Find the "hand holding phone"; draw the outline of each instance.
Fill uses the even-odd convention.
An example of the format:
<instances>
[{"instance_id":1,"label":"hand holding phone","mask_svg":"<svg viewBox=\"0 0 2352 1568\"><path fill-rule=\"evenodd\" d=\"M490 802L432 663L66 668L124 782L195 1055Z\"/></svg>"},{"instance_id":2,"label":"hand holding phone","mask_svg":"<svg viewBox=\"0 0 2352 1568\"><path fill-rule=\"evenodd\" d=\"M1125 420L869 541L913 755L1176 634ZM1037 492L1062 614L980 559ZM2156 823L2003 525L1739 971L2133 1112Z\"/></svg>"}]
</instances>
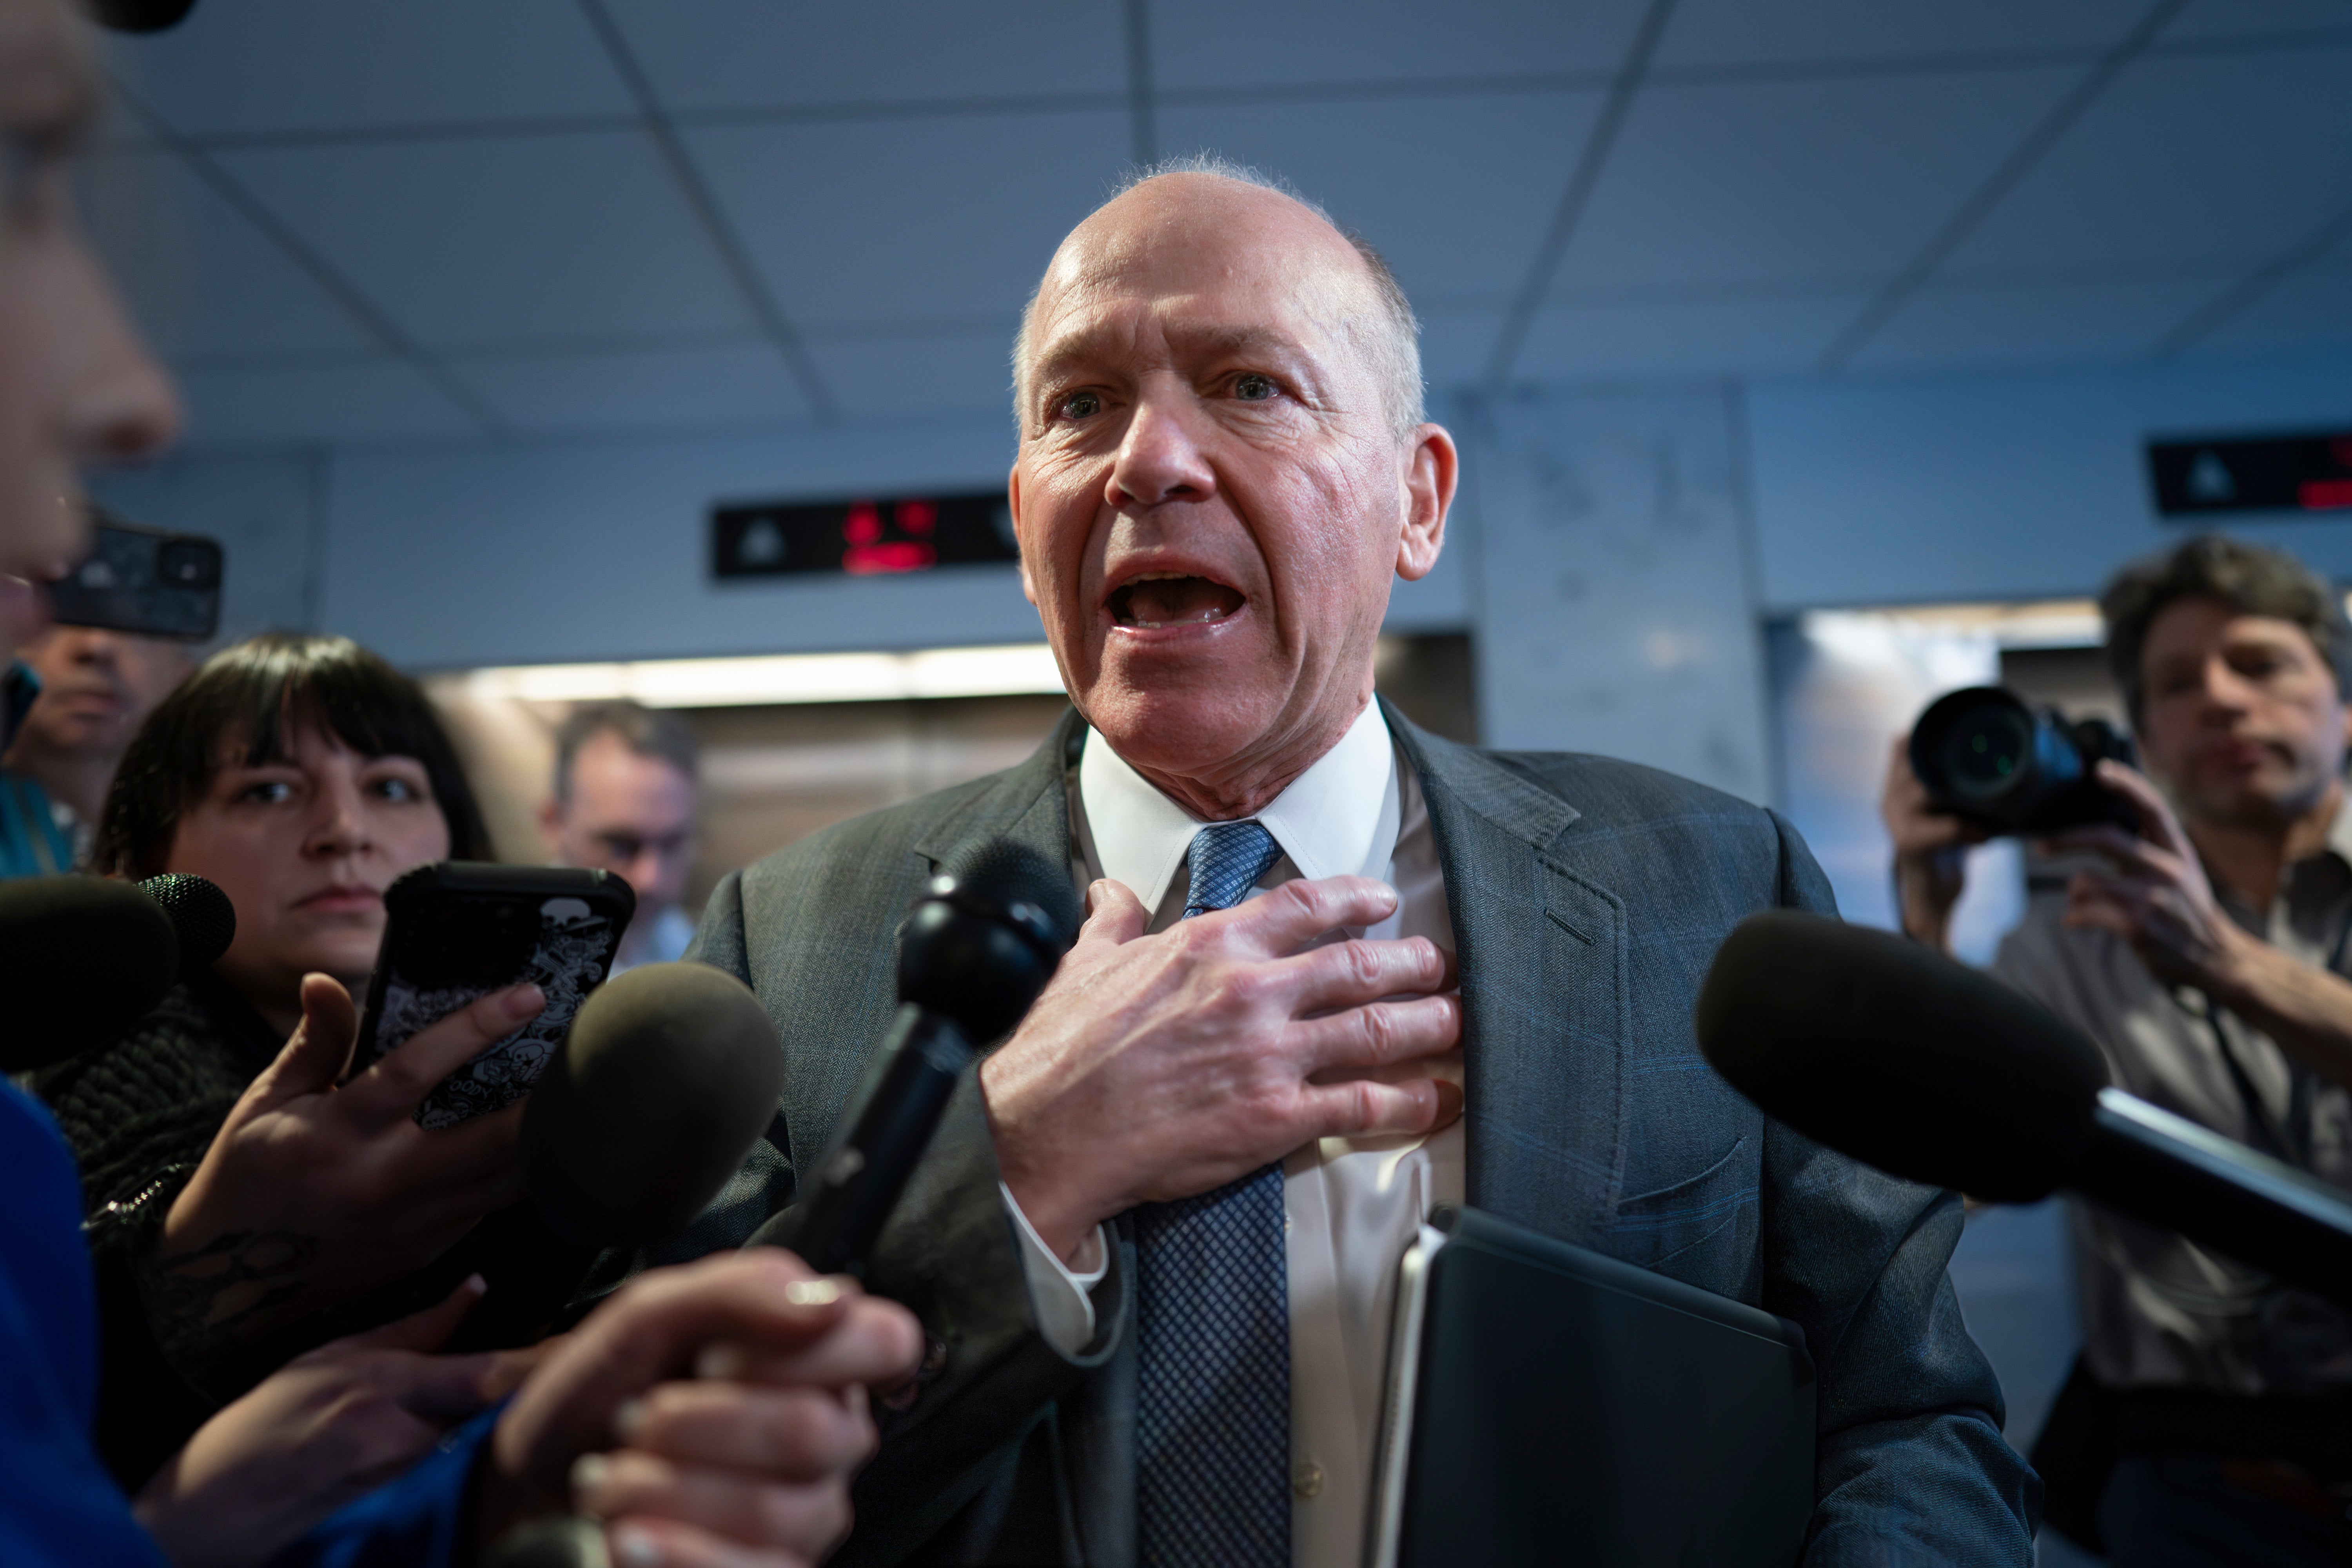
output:
<instances>
[{"instance_id":1,"label":"hand holding phone","mask_svg":"<svg viewBox=\"0 0 2352 1568\"><path fill-rule=\"evenodd\" d=\"M415 1121L429 1131L449 1127L521 1100L560 1046L588 992L604 980L634 910L635 895L624 879L602 870L438 861L404 874L386 892L387 924L368 995L353 1069L364 1068L435 1023L492 992L523 983L538 986L546 1005L534 1017L449 1075L416 1107Z\"/></svg>"}]
</instances>

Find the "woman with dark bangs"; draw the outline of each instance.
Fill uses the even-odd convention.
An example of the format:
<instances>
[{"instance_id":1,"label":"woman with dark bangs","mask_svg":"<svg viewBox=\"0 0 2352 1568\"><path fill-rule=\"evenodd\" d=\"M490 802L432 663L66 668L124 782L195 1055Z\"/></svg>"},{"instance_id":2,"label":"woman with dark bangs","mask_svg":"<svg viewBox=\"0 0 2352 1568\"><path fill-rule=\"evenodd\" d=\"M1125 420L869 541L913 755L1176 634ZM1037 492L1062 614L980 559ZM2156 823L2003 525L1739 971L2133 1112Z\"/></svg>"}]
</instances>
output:
<instances>
[{"instance_id":1,"label":"woman with dark bangs","mask_svg":"<svg viewBox=\"0 0 2352 1568\"><path fill-rule=\"evenodd\" d=\"M385 921L383 890L406 869L435 859L489 858L482 818L446 734L419 685L349 639L274 632L217 653L148 717L111 785L97 839L97 868L137 879L172 870L205 876L226 891L237 916L235 941L210 970L191 974L124 1040L45 1071L32 1085L51 1105L80 1163L89 1237L99 1266L108 1374L99 1419L102 1451L125 1484L135 1488L209 1413L303 1349L398 1317L446 1295L496 1243L474 1224L520 1196L514 1151L521 1107L430 1133L406 1114L445 1072L539 1010L530 985L487 998L340 1086Z\"/></svg>"}]
</instances>

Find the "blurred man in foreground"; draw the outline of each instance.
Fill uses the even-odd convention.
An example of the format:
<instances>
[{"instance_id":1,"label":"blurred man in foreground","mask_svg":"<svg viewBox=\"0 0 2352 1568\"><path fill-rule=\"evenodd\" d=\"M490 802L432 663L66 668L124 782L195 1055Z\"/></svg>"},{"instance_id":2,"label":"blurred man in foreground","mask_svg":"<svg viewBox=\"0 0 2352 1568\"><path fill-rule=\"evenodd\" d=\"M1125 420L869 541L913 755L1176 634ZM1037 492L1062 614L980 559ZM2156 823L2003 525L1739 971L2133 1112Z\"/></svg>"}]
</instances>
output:
<instances>
[{"instance_id":1,"label":"blurred man in foreground","mask_svg":"<svg viewBox=\"0 0 2352 1568\"><path fill-rule=\"evenodd\" d=\"M808 837L720 884L703 920L699 956L751 980L784 1036L790 1153L807 1172L889 1019L892 934L922 879L987 837L1009 834L1090 884L1086 928L1035 1006L964 1087L867 1276L926 1319L939 1364L866 1476L847 1560L1351 1567L1360 1563L1398 1259L1435 1205L1459 1202L1801 1321L1822 1377L1811 1563L2028 1563L2034 1484L2000 1436L2000 1395L1944 1274L1961 1222L1958 1199L1881 1177L1769 1121L1704 1067L1690 1022L1696 982L1734 921L1774 905L1830 910L1827 883L1784 820L1685 781L1598 757L1479 752L1424 733L1373 696L1373 651L1392 584L1434 567L1457 475L1453 438L1423 417L1415 321L1387 265L1315 209L1243 170L1192 163L1141 178L1067 236L1032 300L1015 350L1019 449L1009 486L1024 573L1076 707L1026 763Z\"/></svg>"},{"instance_id":2,"label":"blurred man in foreground","mask_svg":"<svg viewBox=\"0 0 2352 1568\"><path fill-rule=\"evenodd\" d=\"M630 701L587 705L572 713L559 731L551 798L541 804L540 817L542 837L555 864L608 870L628 881L637 897L636 910L613 963L614 974L646 963L677 961L693 936L693 921L678 908L693 862L699 797L698 749L692 731L674 714L651 710Z\"/></svg>"},{"instance_id":3,"label":"blurred man in foreground","mask_svg":"<svg viewBox=\"0 0 2352 1568\"><path fill-rule=\"evenodd\" d=\"M2352 923L2352 818L2344 785L2352 673L2352 634L2334 590L2285 553L2217 536L2199 539L2121 572L2103 596L2110 670L2124 694L2146 773L2102 762L2099 781L2138 814L2138 833L2106 824L2059 834L2045 848L2090 858L2059 899L2039 900L2001 947L1993 972L2097 1040L2118 1087L2342 1187L2352 1187L2352 988L2345 973ZM2352 1322L2341 1310L2163 1229L2078 1204L2074 1215L2084 1329L2083 1358L2034 1454L2050 1484L2050 1521L2124 1567L2352 1562ZM1985 836L1932 807L1898 744L1885 798L1906 929L1946 947L1967 845Z\"/></svg>"},{"instance_id":4,"label":"blurred man in foreground","mask_svg":"<svg viewBox=\"0 0 2352 1568\"><path fill-rule=\"evenodd\" d=\"M16 1565L210 1564L266 1560L292 1540L285 1563L425 1565L473 1560L512 1524L575 1508L603 1521L620 1563L803 1568L846 1528L846 1479L873 1443L863 1385L895 1383L911 1367L919 1344L908 1315L771 1251L640 1276L563 1342L520 1355L459 1359L428 1356L479 1289L474 1284L420 1319L305 1356L216 1415L141 1496L138 1518L101 1469L89 1440L96 1368L91 1279L72 1161L47 1114L12 1085L0 1083L0 1562ZM0 630L16 647L39 632L35 581L60 574L86 547L77 469L83 461L143 457L169 440L179 417L171 386L132 334L76 225L64 155L96 119L96 77L79 23L61 0L0 0L0 134L8 143L0 214Z\"/></svg>"},{"instance_id":5,"label":"blurred man in foreground","mask_svg":"<svg viewBox=\"0 0 2352 1568\"><path fill-rule=\"evenodd\" d=\"M54 626L19 652L21 660L39 681L39 693L17 727L0 772L0 876L51 875L74 869L87 861L92 835L116 768L145 717L194 668L187 647L182 642L93 627Z\"/></svg>"}]
</instances>

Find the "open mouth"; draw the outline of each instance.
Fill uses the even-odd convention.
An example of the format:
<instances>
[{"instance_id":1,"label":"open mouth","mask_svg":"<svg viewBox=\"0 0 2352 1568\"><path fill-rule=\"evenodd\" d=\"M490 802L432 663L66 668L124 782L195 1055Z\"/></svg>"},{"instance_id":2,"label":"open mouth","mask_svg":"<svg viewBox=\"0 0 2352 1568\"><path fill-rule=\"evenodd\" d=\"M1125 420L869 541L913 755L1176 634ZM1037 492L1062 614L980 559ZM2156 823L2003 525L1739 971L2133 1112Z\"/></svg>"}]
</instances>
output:
<instances>
[{"instance_id":1,"label":"open mouth","mask_svg":"<svg viewBox=\"0 0 2352 1568\"><path fill-rule=\"evenodd\" d=\"M1113 589L1107 602L1116 625L1146 628L1219 622L1238 612L1244 601L1241 592L1202 576L1169 573L1145 573Z\"/></svg>"}]
</instances>

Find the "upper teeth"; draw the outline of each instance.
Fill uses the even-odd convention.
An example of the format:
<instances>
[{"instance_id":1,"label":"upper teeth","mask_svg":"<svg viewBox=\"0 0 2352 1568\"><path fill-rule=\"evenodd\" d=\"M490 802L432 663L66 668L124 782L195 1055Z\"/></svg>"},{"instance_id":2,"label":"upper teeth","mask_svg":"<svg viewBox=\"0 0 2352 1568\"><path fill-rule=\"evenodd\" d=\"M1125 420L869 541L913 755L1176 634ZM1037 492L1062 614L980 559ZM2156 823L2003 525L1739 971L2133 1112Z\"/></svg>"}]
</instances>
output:
<instances>
[{"instance_id":1,"label":"upper teeth","mask_svg":"<svg viewBox=\"0 0 2352 1568\"><path fill-rule=\"evenodd\" d=\"M1163 571L1156 571L1140 574L1127 580L1128 584L1144 582L1162 580L1179 580L1195 575L1192 574Z\"/></svg>"}]
</instances>

